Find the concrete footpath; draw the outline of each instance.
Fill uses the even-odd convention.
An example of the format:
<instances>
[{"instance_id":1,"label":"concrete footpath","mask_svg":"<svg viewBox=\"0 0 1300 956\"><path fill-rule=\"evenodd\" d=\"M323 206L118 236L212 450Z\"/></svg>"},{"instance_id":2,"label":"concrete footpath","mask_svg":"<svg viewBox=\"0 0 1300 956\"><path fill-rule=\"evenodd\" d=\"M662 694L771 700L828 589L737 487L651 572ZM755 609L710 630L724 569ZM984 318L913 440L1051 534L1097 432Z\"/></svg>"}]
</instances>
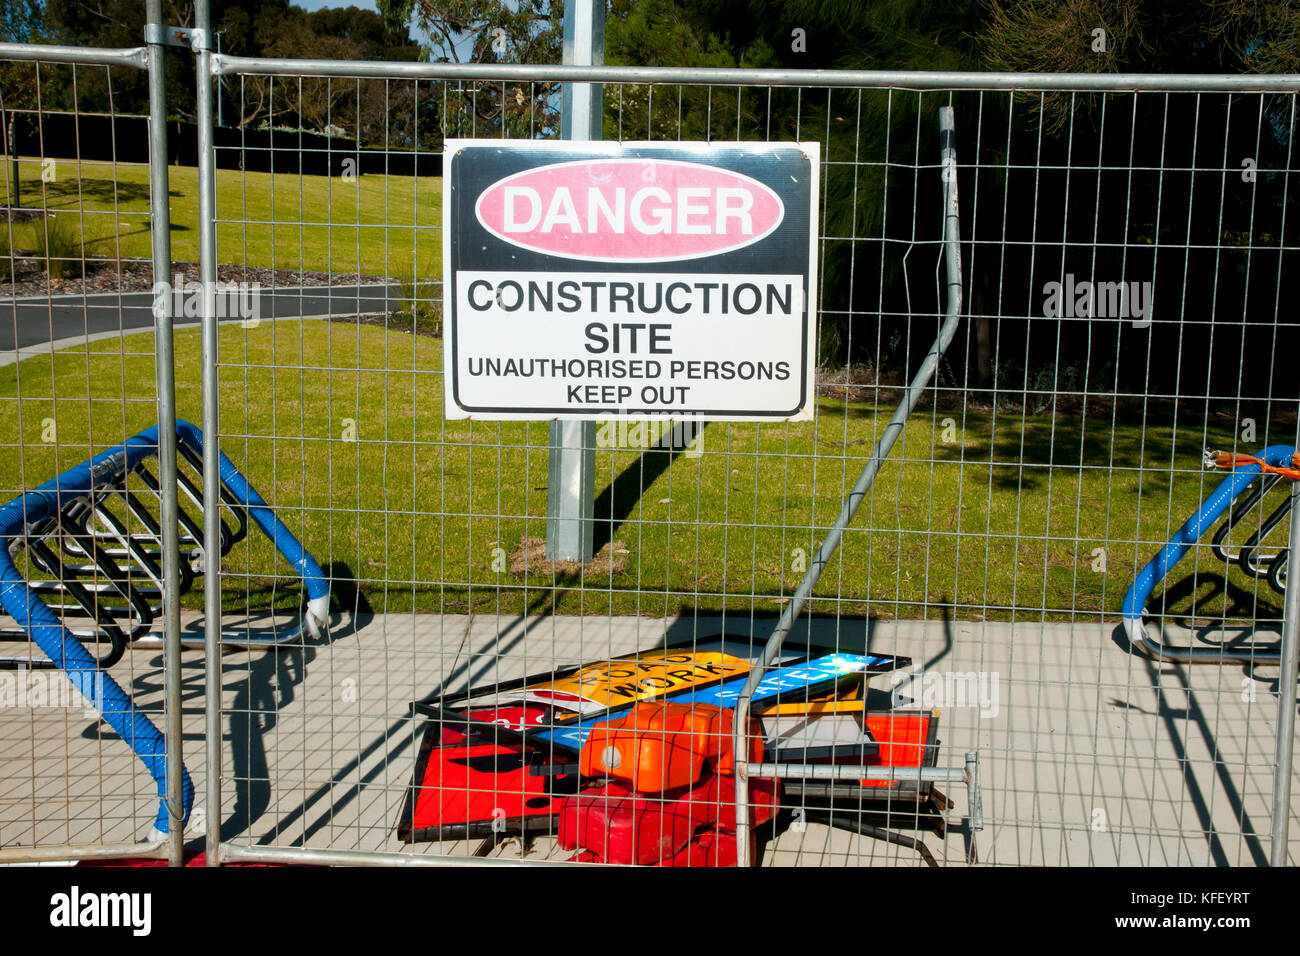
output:
<instances>
[{"instance_id":1,"label":"concrete footpath","mask_svg":"<svg viewBox=\"0 0 1300 956\"><path fill-rule=\"evenodd\" d=\"M824 647L910 656L919 674L907 679L883 674L872 679L869 705L883 710L901 696L941 711L939 764L960 767L967 750L979 750L984 829L974 835L980 865L1258 865L1268 862L1277 669L1158 664L1131 652L1116 624L1083 619L1074 624L824 620L800 624L796 636ZM395 829L411 780L422 720L407 711L413 699L684 640L729 635L765 637L775 622L744 617L582 618L400 614L351 616L336 614L329 643L278 651L228 651L224 656L223 835L234 843L413 853L520 855L518 841L405 845L396 839ZM143 767L106 726L33 672L25 699L5 698L6 679L0 675L0 847L128 841L143 837L158 807L153 785ZM765 865L923 865L917 851L810 823L789 829L766 844ZM203 803L203 658L187 650L183 667L186 760ZM143 649L130 651L111 672L151 714L160 711L162 653ZM965 786L940 785L952 802L948 839L921 834L940 865L968 866L963 823L969 811ZM529 859L565 858L550 839L526 847ZM1217 636L1173 633L1170 643L1213 642ZM1292 822L1291 861L1300 860L1300 823ZM44 687L43 703L29 690ZM201 630L191 614L186 628Z\"/></svg>"}]
</instances>

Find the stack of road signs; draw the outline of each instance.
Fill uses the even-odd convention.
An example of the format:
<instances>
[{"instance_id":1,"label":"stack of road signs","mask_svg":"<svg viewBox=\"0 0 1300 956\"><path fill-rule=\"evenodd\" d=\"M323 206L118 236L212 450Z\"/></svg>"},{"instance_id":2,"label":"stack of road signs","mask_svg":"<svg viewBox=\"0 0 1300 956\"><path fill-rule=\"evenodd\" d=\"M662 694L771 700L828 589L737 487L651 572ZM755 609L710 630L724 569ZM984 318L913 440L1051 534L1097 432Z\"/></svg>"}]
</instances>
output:
<instances>
[{"instance_id":1,"label":"stack of road signs","mask_svg":"<svg viewBox=\"0 0 1300 956\"><path fill-rule=\"evenodd\" d=\"M601 741L622 728L643 708L652 703L701 713L730 710L759 653L747 643L720 637L683 646L655 649L470 690L414 705L415 711L431 719L424 730L413 781L398 826L398 836L405 841L439 841L515 834L527 837L557 833L575 798L601 782L636 804L638 814L667 812L643 805L646 799L662 801L682 788L635 790L583 751L589 741ZM760 682L753 698L754 735L762 737L764 762L916 767L935 764L938 715L916 710L867 711L865 687L870 676L910 665L908 658L787 649ZM785 779L782 807L799 810L833 804L837 812L916 816L932 802L931 787L909 782L866 780L816 781ZM727 832L714 826L680 858L695 863L729 859L717 840ZM693 780L691 785L727 787L725 766L719 781ZM754 796L757 805L775 798L773 786ZM643 848L628 851L627 862L642 861Z\"/></svg>"}]
</instances>

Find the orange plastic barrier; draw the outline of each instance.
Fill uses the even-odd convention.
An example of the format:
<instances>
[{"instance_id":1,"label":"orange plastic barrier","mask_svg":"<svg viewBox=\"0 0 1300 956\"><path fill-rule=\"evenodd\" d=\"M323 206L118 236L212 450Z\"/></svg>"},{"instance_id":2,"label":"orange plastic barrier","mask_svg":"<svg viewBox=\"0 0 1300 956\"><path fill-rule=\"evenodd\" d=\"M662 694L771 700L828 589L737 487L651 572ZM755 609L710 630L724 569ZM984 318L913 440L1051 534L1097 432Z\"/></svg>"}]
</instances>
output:
<instances>
[{"instance_id":1,"label":"orange plastic barrier","mask_svg":"<svg viewBox=\"0 0 1300 956\"><path fill-rule=\"evenodd\" d=\"M634 707L626 717L597 726L585 741L580 757L580 774L585 777L607 777L628 782L634 791L647 794L660 793L689 786L699 781L706 768L719 775L734 774L732 742L734 712L714 705L653 702L645 702ZM750 718L751 761L762 761L763 737L758 720Z\"/></svg>"}]
</instances>

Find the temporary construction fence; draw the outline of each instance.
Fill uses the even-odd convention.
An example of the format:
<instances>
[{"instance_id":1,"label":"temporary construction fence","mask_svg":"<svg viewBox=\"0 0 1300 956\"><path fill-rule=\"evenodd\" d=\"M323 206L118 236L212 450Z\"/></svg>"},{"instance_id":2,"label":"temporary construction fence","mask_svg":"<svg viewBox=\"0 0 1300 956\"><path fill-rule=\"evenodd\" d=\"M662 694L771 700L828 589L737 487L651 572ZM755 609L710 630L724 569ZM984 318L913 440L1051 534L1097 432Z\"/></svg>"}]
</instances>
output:
<instances>
[{"instance_id":1,"label":"temporary construction fence","mask_svg":"<svg viewBox=\"0 0 1300 956\"><path fill-rule=\"evenodd\" d=\"M32 110L88 87L111 105L119 71L146 70L154 93L150 168L39 155L14 158L6 251L11 361L2 368L6 501L154 425L159 474L116 511L81 484L81 523L24 520L4 531L21 581L84 588L76 606L109 624L139 583L105 564L47 560L56 539L108 561L95 532L157 564L149 612L166 650L122 638L104 672L161 725L171 837L136 846L153 816L154 786L122 740L82 706L33 704L41 651L31 643L1 715L0 860L150 853L181 860L182 761L195 779L209 861L444 863L567 860L551 791L494 790L476 825L451 826L420 801L473 803L475 773L503 773L501 749L466 755L464 776L430 785L431 733L459 703L527 688L522 678L677 650L742 661L734 690L734 780L783 779L768 805L732 784L738 859L769 864L1285 864L1295 689L1295 593L1284 588L1296 513L1289 505L1297 435L1296 325L1286 315L1296 77L866 73L256 60L212 54L204 33L153 30L147 49L115 51L2 46L4 110ZM598 83L604 140L821 144L816 418L798 423L602 421L587 433L595 451L591 561L548 559L551 424L443 418L442 178L375 174L313 139L330 176L232 169L217 156L212 77L241 118L263 106L368 130L383 157L449 138L518 140L556 136L563 87ZM904 721L925 721L909 769L816 767L809 746L776 767L748 739L765 677L837 655L880 669L834 706L857 712L878 745ZM200 167L167 170L159 62L165 44L199 68ZM223 489L222 452L304 554L278 549L277 532L234 540L214 514L239 524L260 502ZM328 627L273 648L256 645L261 630L321 613L324 579L332 592ZM178 418L199 422L195 473L175 445ZM76 220L76 239L58 250L64 220ZM509 808L538 797L541 820ZM129 281L149 261L147 292ZM726 796L701 799L725 818Z\"/></svg>"}]
</instances>

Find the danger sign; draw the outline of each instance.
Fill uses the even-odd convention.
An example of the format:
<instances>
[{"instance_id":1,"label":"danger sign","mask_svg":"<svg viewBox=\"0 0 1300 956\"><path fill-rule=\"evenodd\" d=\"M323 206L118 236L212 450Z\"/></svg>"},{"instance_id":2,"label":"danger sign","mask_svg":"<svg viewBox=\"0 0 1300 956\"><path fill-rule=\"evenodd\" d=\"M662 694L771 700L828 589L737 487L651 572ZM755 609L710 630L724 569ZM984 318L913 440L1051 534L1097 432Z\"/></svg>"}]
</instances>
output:
<instances>
[{"instance_id":1,"label":"danger sign","mask_svg":"<svg viewBox=\"0 0 1300 956\"><path fill-rule=\"evenodd\" d=\"M804 420L813 418L818 144L624 144L447 140L444 164L445 411L448 418L523 419L592 419L609 416L693 418L719 420Z\"/></svg>"}]
</instances>

